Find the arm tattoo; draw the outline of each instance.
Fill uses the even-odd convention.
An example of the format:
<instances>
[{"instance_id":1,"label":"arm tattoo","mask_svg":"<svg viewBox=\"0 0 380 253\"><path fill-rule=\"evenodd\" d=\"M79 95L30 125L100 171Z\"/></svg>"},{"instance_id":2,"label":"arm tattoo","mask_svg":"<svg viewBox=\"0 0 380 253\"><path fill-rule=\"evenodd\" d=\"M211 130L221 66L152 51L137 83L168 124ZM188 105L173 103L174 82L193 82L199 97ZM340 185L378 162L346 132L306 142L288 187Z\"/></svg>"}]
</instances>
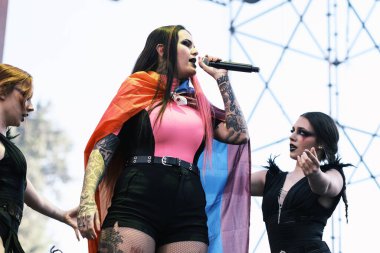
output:
<instances>
[{"instance_id":1,"label":"arm tattoo","mask_svg":"<svg viewBox=\"0 0 380 253\"><path fill-rule=\"evenodd\" d=\"M225 106L226 114L226 125L227 129L232 128L237 135L236 139L239 137L240 133L247 133L247 127L242 113L239 105L232 90L228 76L223 76L219 78L218 77L217 81L223 100ZM234 134L232 132L229 138Z\"/></svg>"},{"instance_id":2,"label":"arm tattoo","mask_svg":"<svg viewBox=\"0 0 380 253\"><path fill-rule=\"evenodd\" d=\"M105 168L104 161L102 156L98 149L94 149L91 153L88 162L85 172L84 180L80 200L80 207L79 214L80 216L96 209L95 196L94 196L98 185L102 178L104 174Z\"/></svg>"},{"instance_id":3,"label":"arm tattoo","mask_svg":"<svg viewBox=\"0 0 380 253\"><path fill-rule=\"evenodd\" d=\"M117 136L113 134L109 134L97 142L94 148L94 149L98 149L103 158L104 162L106 167L108 167L110 161L119 143L119 140Z\"/></svg>"},{"instance_id":4,"label":"arm tattoo","mask_svg":"<svg viewBox=\"0 0 380 253\"><path fill-rule=\"evenodd\" d=\"M117 147L119 140L117 136L113 134L110 134L98 141L90 155L85 173L85 176L82 190L81 197L80 213L88 213L91 211L96 209L96 205L94 195L99 184L104 175L106 167L107 167Z\"/></svg>"}]
</instances>

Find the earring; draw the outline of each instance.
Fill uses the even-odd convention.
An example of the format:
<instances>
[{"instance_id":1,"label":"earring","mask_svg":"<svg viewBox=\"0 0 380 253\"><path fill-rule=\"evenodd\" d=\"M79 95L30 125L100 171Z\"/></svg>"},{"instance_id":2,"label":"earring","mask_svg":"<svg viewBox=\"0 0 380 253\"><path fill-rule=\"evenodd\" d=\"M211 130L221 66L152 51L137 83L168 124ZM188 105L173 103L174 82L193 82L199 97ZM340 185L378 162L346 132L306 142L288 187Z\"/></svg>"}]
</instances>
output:
<instances>
[{"instance_id":1,"label":"earring","mask_svg":"<svg viewBox=\"0 0 380 253\"><path fill-rule=\"evenodd\" d=\"M321 146L316 147L319 149L323 149L323 146L319 145Z\"/></svg>"}]
</instances>

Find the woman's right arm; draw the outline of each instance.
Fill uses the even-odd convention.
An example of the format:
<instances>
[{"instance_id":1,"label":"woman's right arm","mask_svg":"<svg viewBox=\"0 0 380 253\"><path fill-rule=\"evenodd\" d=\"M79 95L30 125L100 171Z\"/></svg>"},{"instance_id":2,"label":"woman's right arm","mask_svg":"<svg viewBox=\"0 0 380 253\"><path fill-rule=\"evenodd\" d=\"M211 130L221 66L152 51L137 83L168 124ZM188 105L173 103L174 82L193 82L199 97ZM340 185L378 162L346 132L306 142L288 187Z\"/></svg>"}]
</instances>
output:
<instances>
[{"instance_id":1,"label":"woman's right arm","mask_svg":"<svg viewBox=\"0 0 380 253\"><path fill-rule=\"evenodd\" d=\"M266 175L268 171L269 170L260 170L262 171L258 171L251 174L251 196L263 196L263 194L265 183Z\"/></svg>"},{"instance_id":2,"label":"woman's right arm","mask_svg":"<svg viewBox=\"0 0 380 253\"><path fill-rule=\"evenodd\" d=\"M92 239L96 238L96 232L95 228L100 231L100 223L95 198L95 194L98 186L103 177L111 159L119 143L118 137L114 134L110 134L98 141L94 147L90 155L85 172L82 190L80 198L80 204L78 218L78 228L83 238Z\"/></svg>"}]
</instances>

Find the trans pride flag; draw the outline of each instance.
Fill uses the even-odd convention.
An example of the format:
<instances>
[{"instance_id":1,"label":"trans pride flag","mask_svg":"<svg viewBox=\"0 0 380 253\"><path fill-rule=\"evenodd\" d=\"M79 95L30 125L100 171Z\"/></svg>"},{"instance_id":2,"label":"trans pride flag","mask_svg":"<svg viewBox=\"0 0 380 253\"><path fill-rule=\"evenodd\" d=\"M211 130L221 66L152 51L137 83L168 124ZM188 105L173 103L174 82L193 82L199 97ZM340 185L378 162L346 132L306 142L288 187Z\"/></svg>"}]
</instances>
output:
<instances>
[{"instance_id":1,"label":"trans pride flag","mask_svg":"<svg viewBox=\"0 0 380 253\"><path fill-rule=\"evenodd\" d=\"M208 253L247 253L249 244L250 200L250 147L249 143L241 145L234 145L222 143L215 140L213 142L212 167L205 170L201 170L201 179L206 195L206 211L208 218L209 239L210 243ZM203 153L197 162L200 169L203 165Z\"/></svg>"}]
</instances>

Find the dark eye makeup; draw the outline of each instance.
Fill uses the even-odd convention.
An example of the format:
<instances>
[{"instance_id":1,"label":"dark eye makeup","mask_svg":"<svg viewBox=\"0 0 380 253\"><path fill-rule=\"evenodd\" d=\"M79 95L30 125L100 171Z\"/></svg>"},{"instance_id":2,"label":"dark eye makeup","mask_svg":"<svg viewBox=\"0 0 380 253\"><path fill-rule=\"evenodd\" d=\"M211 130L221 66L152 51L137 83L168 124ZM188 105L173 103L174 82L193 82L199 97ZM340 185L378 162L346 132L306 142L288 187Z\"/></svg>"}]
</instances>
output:
<instances>
[{"instance_id":1,"label":"dark eye makeup","mask_svg":"<svg viewBox=\"0 0 380 253\"><path fill-rule=\"evenodd\" d=\"M302 128L297 128L296 134L305 137L315 136L315 133L308 131ZM293 133L295 132L295 130L293 127L290 132Z\"/></svg>"},{"instance_id":2,"label":"dark eye makeup","mask_svg":"<svg viewBox=\"0 0 380 253\"><path fill-rule=\"evenodd\" d=\"M186 39L182 41L181 40L181 44L182 44L190 48L191 46L192 48L192 42L190 40Z\"/></svg>"}]
</instances>

